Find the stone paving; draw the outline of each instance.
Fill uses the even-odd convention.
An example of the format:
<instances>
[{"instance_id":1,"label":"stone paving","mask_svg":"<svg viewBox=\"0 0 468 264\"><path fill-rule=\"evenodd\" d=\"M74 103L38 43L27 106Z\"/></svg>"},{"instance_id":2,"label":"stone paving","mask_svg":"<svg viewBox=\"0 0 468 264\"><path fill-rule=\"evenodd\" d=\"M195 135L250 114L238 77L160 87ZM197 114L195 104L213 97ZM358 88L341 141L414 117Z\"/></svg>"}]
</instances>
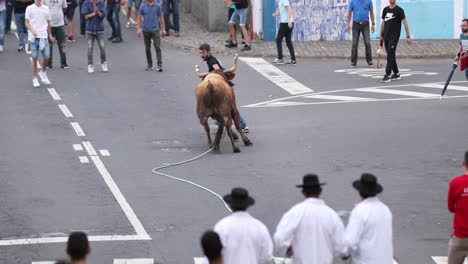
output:
<instances>
[{"instance_id":1,"label":"stone paving","mask_svg":"<svg viewBox=\"0 0 468 264\"><path fill-rule=\"evenodd\" d=\"M253 57L274 57L277 55L275 42L265 42L258 40L252 43L252 50L240 53L241 45L236 49L229 49L224 47L226 38L228 37L227 28L225 33L221 32L209 32L203 28L191 14L181 10L180 22L181 28L181 37L176 38L172 34L170 37L164 38L164 42L176 47L195 52L201 43L209 43L212 47L214 54L221 54L230 55L238 53ZM458 46L459 40L413 40L412 44L408 45L405 40L401 40L397 50L397 56L400 58L453 58L457 50ZM351 41L295 41L293 42L297 57L302 58L332 58L349 59L351 52ZM364 44L362 40L359 45L359 57L364 56ZM377 40L372 40L373 56L379 44ZM289 59L288 57L289 53L283 41L283 51L285 55L285 59Z\"/></svg>"}]
</instances>

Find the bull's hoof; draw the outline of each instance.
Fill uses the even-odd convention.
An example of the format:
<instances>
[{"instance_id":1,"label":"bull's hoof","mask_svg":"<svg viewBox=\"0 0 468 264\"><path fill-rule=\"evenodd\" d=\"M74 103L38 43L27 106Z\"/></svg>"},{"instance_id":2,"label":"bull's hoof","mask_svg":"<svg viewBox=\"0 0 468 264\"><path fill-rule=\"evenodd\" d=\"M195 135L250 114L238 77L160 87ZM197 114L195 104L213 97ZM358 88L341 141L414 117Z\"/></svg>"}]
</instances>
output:
<instances>
[{"instance_id":1,"label":"bull's hoof","mask_svg":"<svg viewBox=\"0 0 468 264\"><path fill-rule=\"evenodd\" d=\"M247 146L251 146L254 144L249 140L248 140L244 142L244 145Z\"/></svg>"},{"instance_id":2,"label":"bull's hoof","mask_svg":"<svg viewBox=\"0 0 468 264\"><path fill-rule=\"evenodd\" d=\"M240 148L236 147L237 148L234 148L233 152L236 153L240 153L241 152Z\"/></svg>"}]
</instances>

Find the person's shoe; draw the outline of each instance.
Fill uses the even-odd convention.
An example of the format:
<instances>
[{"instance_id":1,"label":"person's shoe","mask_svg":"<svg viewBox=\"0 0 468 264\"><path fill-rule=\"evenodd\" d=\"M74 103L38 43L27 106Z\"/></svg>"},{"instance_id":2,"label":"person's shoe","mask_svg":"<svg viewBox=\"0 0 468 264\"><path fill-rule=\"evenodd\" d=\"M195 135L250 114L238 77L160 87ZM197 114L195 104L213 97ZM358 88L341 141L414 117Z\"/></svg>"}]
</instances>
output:
<instances>
[{"instance_id":1,"label":"person's shoe","mask_svg":"<svg viewBox=\"0 0 468 264\"><path fill-rule=\"evenodd\" d=\"M49 59L49 62L47 68L48 69L52 69L53 67L52 63Z\"/></svg>"},{"instance_id":2,"label":"person's shoe","mask_svg":"<svg viewBox=\"0 0 468 264\"><path fill-rule=\"evenodd\" d=\"M132 24L129 20L126 24L126 28L130 28L132 25Z\"/></svg>"},{"instance_id":3,"label":"person's shoe","mask_svg":"<svg viewBox=\"0 0 468 264\"><path fill-rule=\"evenodd\" d=\"M76 41L73 36L69 36L67 40L67 41L71 43L75 43Z\"/></svg>"},{"instance_id":4,"label":"person's shoe","mask_svg":"<svg viewBox=\"0 0 468 264\"><path fill-rule=\"evenodd\" d=\"M46 72L45 71L42 71L38 72L38 74L43 84L48 85L52 84L51 83L47 76Z\"/></svg>"},{"instance_id":5,"label":"person's shoe","mask_svg":"<svg viewBox=\"0 0 468 264\"><path fill-rule=\"evenodd\" d=\"M241 130L245 133L249 133L250 131L250 130L247 126Z\"/></svg>"},{"instance_id":6,"label":"person's shoe","mask_svg":"<svg viewBox=\"0 0 468 264\"><path fill-rule=\"evenodd\" d=\"M176 37L180 37L180 32L175 32L174 35Z\"/></svg>"},{"instance_id":7,"label":"person's shoe","mask_svg":"<svg viewBox=\"0 0 468 264\"><path fill-rule=\"evenodd\" d=\"M151 65L147 65L145 69L145 71L151 71L153 68L153 66Z\"/></svg>"},{"instance_id":8,"label":"person's shoe","mask_svg":"<svg viewBox=\"0 0 468 264\"><path fill-rule=\"evenodd\" d=\"M162 66L163 65L158 65L156 70L158 71L156 72L162 72L163 71Z\"/></svg>"},{"instance_id":9,"label":"person's shoe","mask_svg":"<svg viewBox=\"0 0 468 264\"><path fill-rule=\"evenodd\" d=\"M102 65L102 72L108 72L108 67L106 62L105 62L103 63L102 63L101 67Z\"/></svg>"},{"instance_id":10,"label":"person's shoe","mask_svg":"<svg viewBox=\"0 0 468 264\"><path fill-rule=\"evenodd\" d=\"M3 52L4 50L4 49L3 45L0 45L0 52Z\"/></svg>"},{"instance_id":11,"label":"person's shoe","mask_svg":"<svg viewBox=\"0 0 468 264\"><path fill-rule=\"evenodd\" d=\"M115 38L113 41L112 39L112 43L121 43L123 41L121 37L120 36L118 36L116 37Z\"/></svg>"},{"instance_id":12,"label":"person's shoe","mask_svg":"<svg viewBox=\"0 0 468 264\"><path fill-rule=\"evenodd\" d=\"M278 59L278 58L274 60L273 63L273 64L278 65L283 65L284 63L285 62L281 59Z\"/></svg>"},{"instance_id":13,"label":"person's shoe","mask_svg":"<svg viewBox=\"0 0 468 264\"><path fill-rule=\"evenodd\" d=\"M137 23L135 22L131 22L132 26L135 27L137 26Z\"/></svg>"},{"instance_id":14,"label":"person's shoe","mask_svg":"<svg viewBox=\"0 0 468 264\"><path fill-rule=\"evenodd\" d=\"M296 65L296 60L289 60L291 61L287 62L288 65Z\"/></svg>"},{"instance_id":15,"label":"person's shoe","mask_svg":"<svg viewBox=\"0 0 468 264\"><path fill-rule=\"evenodd\" d=\"M33 87L35 88L40 87L40 85L39 81L37 77L34 77L32 80Z\"/></svg>"},{"instance_id":16,"label":"person's shoe","mask_svg":"<svg viewBox=\"0 0 468 264\"><path fill-rule=\"evenodd\" d=\"M108 39L110 41L111 41L117 37L115 35L111 35Z\"/></svg>"},{"instance_id":17,"label":"person's shoe","mask_svg":"<svg viewBox=\"0 0 468 264\"><path fill-rule=\"evenodd\" d=\"M23 47L19 47L18 50L18 52L24 52L25 50L25 48Z\"/></svg>"},{"instance_id":18,"label":"person's shoe","mask_svg":"<svg viewBox=\"0 0 468 264\"><path fill-rule=\"evenodd\" d=\"M69 66L65 63L61 65L61 68L64 69L69 69Z\"/></svg>"},{"instance_id":19,"label":"person's shoe","mask_svg":"<svg viewBox=\"0 0 468 264\"><path fill-rule=\"evenodd\" d=\"M389 76L387 75L385 75L381 81L383 83L387 83L391 81Z\"/></svg>"},{"instance_id":20,"label":"person's shoe","mask_svg":"<svg viewBox=\"0 0 468 264\"><path fill-rule=\"evenodd\" d=\"M88 67L88 73L92 74L93 72L94 74L94 68L92 64L89 64Z\"/></svg>"},{"instance_id":21,"label":"person's shoe","mask_svg":"<svg viewBox=\"0 0 468 264\"><path fill-rule=\"evenodd\" d=\"M250 51L251 50L251 46L249 45L244 45L244 47L240 50L243 51Z\"/></svg>"},{"instance_id":22,"label":"person's shoe","mask_svg":"<svg viewBox=\"0 0 468 264\"><path fill-rule=\"evenodd\" d=\"M390 78L391 81L400 80L401 80L401 77L399 73L394 73Z\"/></svg>"},{"instance_id":23,"label":"person's shoe","mask_svg":"<svg viewBox=\"0 0 468 264\"><path fill-rule=\"evenodd\" d=\"M374 68L374 66L373 62L369 62L368 65L369 68Z\"/></svg>"},{"instance_id":24,"label":"person's shoe","mask_svg":"<svg viewBox=\"0 0 468 264\"><path fill-rule=\"evenodd\" d=\"M350 68L355 68L356 67L356 63L352 63L350 66Z\"/></svg>"},{"instance_id":25,"label":"person's shoe","mask_svg":"<svg viewBox=\"0 0 468 264\"><path fill-rule=\"evenodd\" d=\"M230 48L237 48L238 47L237 43L233 43L232 40L229 44L225 45L225 47Z\"/></svg>"},{"instance_id":26,"label":"person's shoe","mask_svg":"<svg viewBox=\"0 0 468 264\"><path fill-rule=\"evenodd\" d=\"M80 33L79 37L81 38L85 37L85 34L84 33Z\"/></svg>"}]
</instances>

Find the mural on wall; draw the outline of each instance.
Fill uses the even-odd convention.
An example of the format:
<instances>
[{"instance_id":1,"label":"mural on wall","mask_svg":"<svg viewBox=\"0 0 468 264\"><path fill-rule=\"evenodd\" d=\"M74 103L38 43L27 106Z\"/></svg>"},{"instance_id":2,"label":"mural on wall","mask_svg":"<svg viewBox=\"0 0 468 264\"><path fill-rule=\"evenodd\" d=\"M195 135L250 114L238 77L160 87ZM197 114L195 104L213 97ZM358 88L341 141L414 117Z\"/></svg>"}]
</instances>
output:
<instances>
[{"instance_id":1,"label":"mural on wall","mask_svg":"<svg viewBox=\"0 0 468 264\"><path fill-rule=\"evenodd\" d=\"M290 0L294 11L295 28L292 35L293 40L309 41L324 40L340 40L349 39L349 35L346 31L346 19L349 0Z\"/></svg>"}]
</instances>

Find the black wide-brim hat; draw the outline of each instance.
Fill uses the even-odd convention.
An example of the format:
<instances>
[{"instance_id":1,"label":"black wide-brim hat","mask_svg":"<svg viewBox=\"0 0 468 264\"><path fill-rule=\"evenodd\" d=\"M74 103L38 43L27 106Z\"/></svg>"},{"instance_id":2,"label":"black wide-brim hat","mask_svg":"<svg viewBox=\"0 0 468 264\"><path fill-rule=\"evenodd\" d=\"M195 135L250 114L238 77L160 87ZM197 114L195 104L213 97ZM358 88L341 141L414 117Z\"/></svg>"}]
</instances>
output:
<instances>
[{"instance_id":1,"label":"black wide-brim hat","mask_svg":"<svg viewBox=\"0 0 468 264\"><path fill-rule=\"evenodd\" d=\"M326 183L320 183L318 176L314 174L306 174L303 178L303 184L299 185L296 185L296 187L301 188L304 190L321 190L321 186L326 185Z\"/></svg>"},{"instance_id":2,"label":"black wide-brim hat","mask_svg":"<svg viewBox=\"0 0 468 264\"><path fill-rule=\"evenodd\" d=\"M353 187L357 190L363 194L370 195L376 195L382 192L383 191L383 187L377 181L377 177L373 175L368 173L363 173L365 174L362 174L360 179L353 182Z\"/></svg>"},{"instance_id":3,"label":"black wide-brim hat","mask_svg":"<svg viewBox=\"0 0 468 264\"><path fill-rule=\"evenodd\" d=\"M251 206L255 204L255 202L254 198L250 197L248 192L246 189L242 188L238 187L240 188L233 188L230 194L225 195L223 198L224 201L232 207L238 209L246 209Z\"/></svg>"}]
</instances>

